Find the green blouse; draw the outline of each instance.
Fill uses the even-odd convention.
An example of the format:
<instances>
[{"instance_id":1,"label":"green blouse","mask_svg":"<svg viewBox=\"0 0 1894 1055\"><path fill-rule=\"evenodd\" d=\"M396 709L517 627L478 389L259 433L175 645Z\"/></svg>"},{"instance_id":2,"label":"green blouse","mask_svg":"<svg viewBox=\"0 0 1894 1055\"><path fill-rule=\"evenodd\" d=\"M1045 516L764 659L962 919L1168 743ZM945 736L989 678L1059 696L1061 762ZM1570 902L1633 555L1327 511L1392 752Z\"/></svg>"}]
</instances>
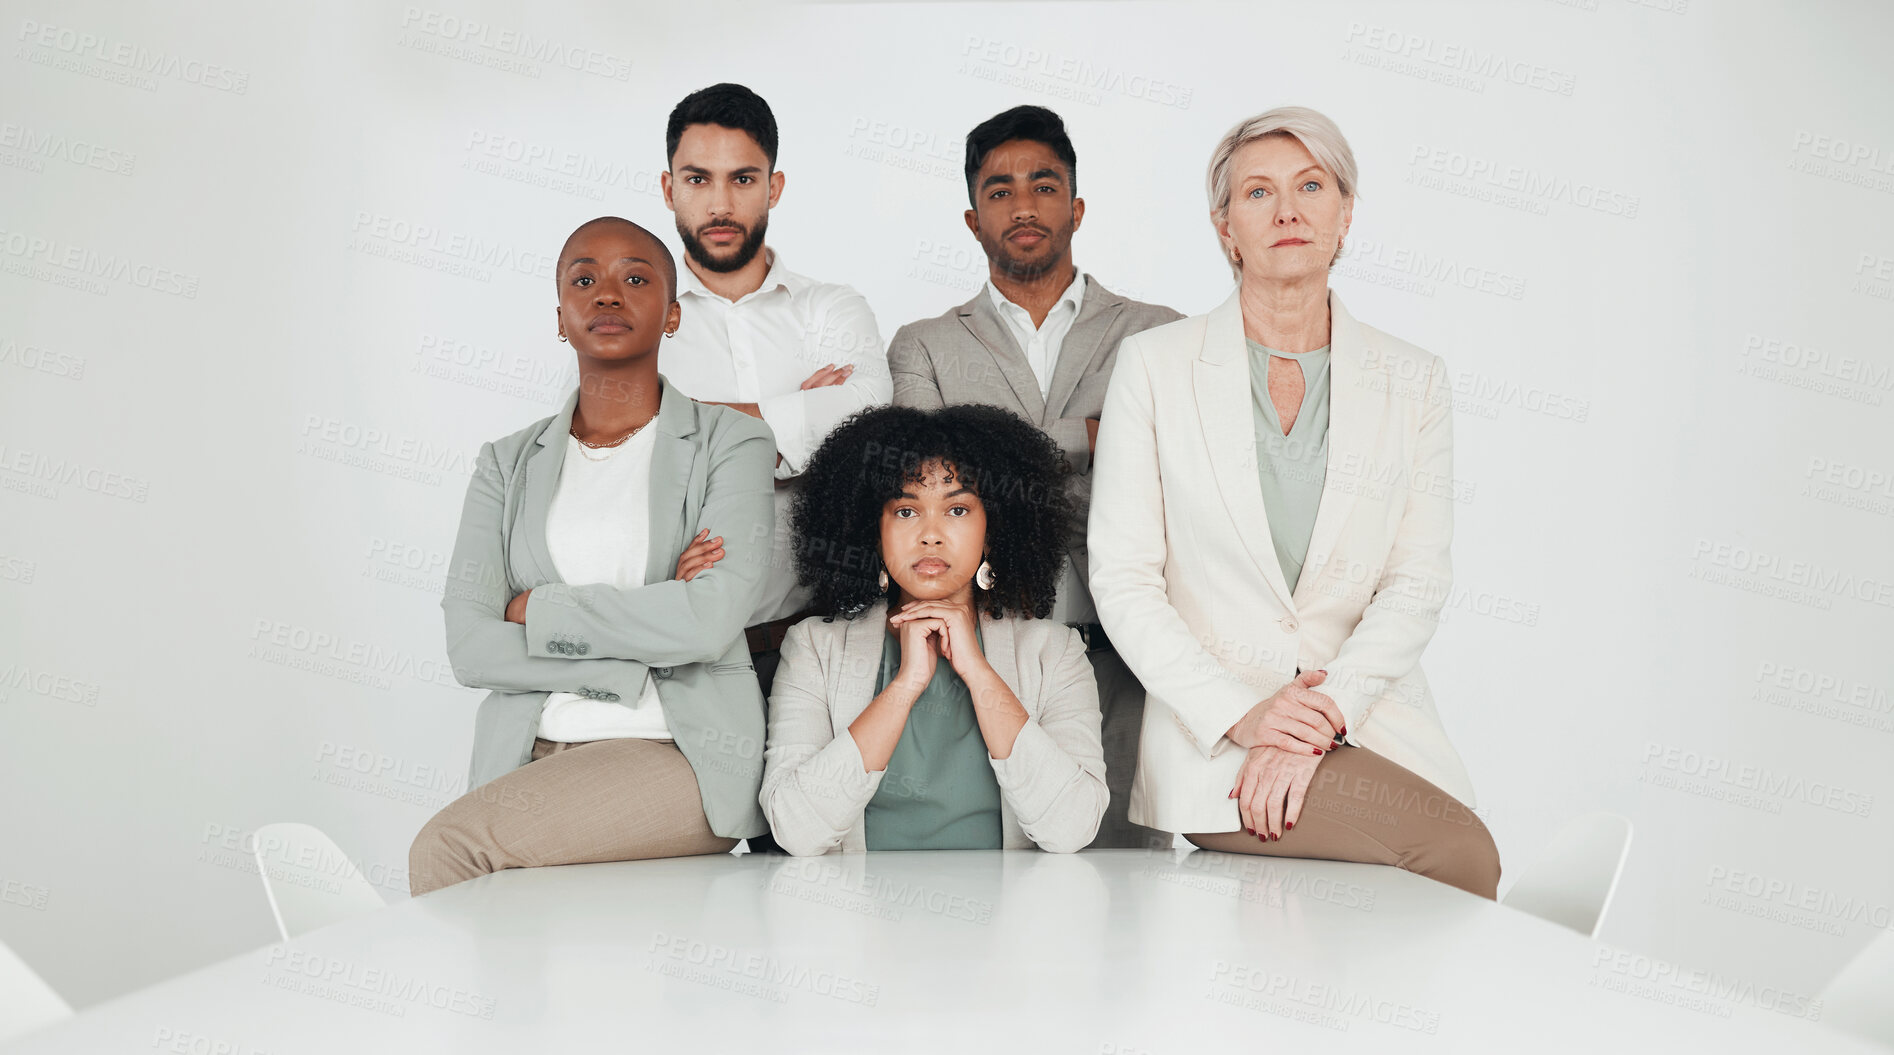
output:
<instances>
[{"instance_id":1,"label":"green blouse","mask_svg":"<svg viewBox=\"0 0 1894 1055\"><path fill-rule=\"evenodd\" d=\"M864 816L864 835L867 850L1001 849L1000 788L973 710L970 691L945 657L939 658L932 679L912 706L905 727ZM901 649L899 636L890 630L885 636L875 691L878 695L891 681L900 667Z\"/></svg>"},{"instance_id":2,"label":"green blouse","mask_svg":"<svg viewBox=\"0 0 1894 1055\"><path fill-rule=\"evenodd\" d=\"M1277 557L1287 586L1293 593L1305 562L1325 479L1330 402L1329 345L1304 353L1284 353L1246 339L1249 351L1254 427L1257 446L1257 465L1268 525ZM1303 372L1305 387L1302 404L1286 437L1268 389L1268 366L1271 356L1297 362Z\"/></svg>"}]
</instances>

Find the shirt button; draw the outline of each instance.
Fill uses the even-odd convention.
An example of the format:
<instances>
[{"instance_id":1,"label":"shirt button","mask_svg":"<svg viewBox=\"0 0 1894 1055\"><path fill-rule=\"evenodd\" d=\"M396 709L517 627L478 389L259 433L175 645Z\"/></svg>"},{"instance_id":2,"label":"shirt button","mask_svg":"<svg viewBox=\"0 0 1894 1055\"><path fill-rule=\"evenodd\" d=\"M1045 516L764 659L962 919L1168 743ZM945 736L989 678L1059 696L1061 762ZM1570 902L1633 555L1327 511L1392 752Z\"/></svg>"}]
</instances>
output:
<instances>
[{"instance_id":1,"label":"shirt button","mask_svg":"<svg viewBox=\"0 0 1894 1055\"><path fill-rule=\"evenodd\" d=\"M1281 621L1280 625L1285 632L1292 633L1296 632L1299 626L1297 620L1292 616L1285 616Z\"/></svg>"}]
</instances>

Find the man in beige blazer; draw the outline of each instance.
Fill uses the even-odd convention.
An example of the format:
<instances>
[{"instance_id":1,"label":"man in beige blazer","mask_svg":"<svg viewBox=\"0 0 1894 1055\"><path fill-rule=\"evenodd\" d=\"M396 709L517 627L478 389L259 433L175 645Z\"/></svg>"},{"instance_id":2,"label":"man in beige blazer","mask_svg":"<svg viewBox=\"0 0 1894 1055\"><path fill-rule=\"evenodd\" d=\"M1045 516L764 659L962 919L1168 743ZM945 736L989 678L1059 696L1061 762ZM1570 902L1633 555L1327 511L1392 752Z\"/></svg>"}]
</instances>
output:
<instances>
[{"instance_id":1,"label":"man in beige blazer","mask_svg":"<svg viewBox=\"0 0 1894 1055\"><path fill-rule=\"evenodd\" d=\"M1084 216L1084 201L1075 194L1076 156L1059 116L1040 106L1019 106L982 122L967 136L965 169L971 205L964 218L989 260L989 281L971 300L937 317L902 326L887 349L896 405L931 408L960 403L985 403L1009 409L1042 429L1064 452L1081 527L1089 509L1092 461L1101 409L1120 341L1131 334L1181 318L1180 312L1117 295L1074 266L1069 245ZM1145 693L1104 635L1089 593L1085 536L1080 529L1068 543L1068 562L1052 617L1076 627L1085 641L1098 685L1110 806L1091 847L1170 845L1170 836L1130 822L1127 815Z\"/></svg>"}]
</instances>

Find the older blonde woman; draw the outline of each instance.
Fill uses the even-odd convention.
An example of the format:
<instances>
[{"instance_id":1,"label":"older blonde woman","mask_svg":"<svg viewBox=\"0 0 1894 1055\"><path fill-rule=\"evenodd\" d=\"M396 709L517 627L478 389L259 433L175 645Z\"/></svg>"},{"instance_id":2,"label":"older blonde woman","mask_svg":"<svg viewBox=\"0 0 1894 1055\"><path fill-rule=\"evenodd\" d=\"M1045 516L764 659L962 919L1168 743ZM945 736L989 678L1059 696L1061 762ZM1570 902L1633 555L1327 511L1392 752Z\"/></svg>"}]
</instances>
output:
<instances>
[{"instance_id":1,"label":"older blonde woman","mask_svg":"<svg viewBox=\"0 0 1894 1055\"><path fill-rule=\"evenodd\" d=\"M1327 285L1352 220L1358 178L1352 150L1333 121L1311 109L1286 106L1238 123L1216 147L1207 172L1211 219L1238 286L1217 309L1125 338L1101 413L1089 523L1090 581L1102 624L1150 695L1129 818L1216 850L1387 864L1493 898L1500 873L1497 849L1477 815L1471 780L1442 726L1419 662L1449 588L1452 523L1450 386L1440 358L1354 319Z\"/></svg>"}]
</instances>

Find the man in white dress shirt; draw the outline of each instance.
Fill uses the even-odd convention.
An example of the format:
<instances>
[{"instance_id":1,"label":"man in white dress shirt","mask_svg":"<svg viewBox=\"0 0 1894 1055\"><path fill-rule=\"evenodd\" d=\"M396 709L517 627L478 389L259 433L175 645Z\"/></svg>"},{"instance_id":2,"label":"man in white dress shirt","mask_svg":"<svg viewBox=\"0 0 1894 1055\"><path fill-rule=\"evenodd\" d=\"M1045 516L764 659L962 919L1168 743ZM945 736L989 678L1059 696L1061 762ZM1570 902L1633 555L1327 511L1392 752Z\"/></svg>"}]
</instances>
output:
<instances>
[{"instance_id":1,"label":"man in white dress shirt","mask_svg":"<svg viewBox=\"0 0 1894 1055\"><path fill-rule=\"evenodd\" d=\"M895 333L888 350L896 404L928 408L963 402L1003 406L1036 425L1063 450L1079 522L1051 616L1080 630L1098 685L1110 803L1092 847L1170 846L1171 835L1129 823L1128 798L1137 758L1145 691L1104 636L1086 582L1088 556L1083 531L1091 493L1091 455L1118 344L1125 336L1181 318L1180 312L1114 293L1074 265L1070 246L1086 210L1076 191L1076 154L1059 116L1041 106L1019 106L983 121L966 138L965 174L970 203L965 220L989 261L989 281L973 299L935 318L908 324Z\"/></svg>"},{"instance_id":2,"label":"man in white dress shirt","mask_svg":"<svg viewBox=\"0 0 1894 1055\"><path fill-rule=\"evenodd\" d=\"M782 635L809 604L810 591L796 585L789 518L795 477L832 428L857 410L890 402L892 391L884 350L872 312L862 295L849 286L817 281L789 271L765 241L769 213L781 198L786 176L775 168L778 130L768 103L744 86L723 82L690 94L673 109L666 126L667 168L660 181L687 255L677 291L683 322L660 352L660 373L694 400L724 404L764 420L774 433L778 450L775 532L770 570L763 598L750 620L750 647L767 698ZM709 533L683 562L714 566L718 526L704 525Z\"/></svg>"}]
</instances>

